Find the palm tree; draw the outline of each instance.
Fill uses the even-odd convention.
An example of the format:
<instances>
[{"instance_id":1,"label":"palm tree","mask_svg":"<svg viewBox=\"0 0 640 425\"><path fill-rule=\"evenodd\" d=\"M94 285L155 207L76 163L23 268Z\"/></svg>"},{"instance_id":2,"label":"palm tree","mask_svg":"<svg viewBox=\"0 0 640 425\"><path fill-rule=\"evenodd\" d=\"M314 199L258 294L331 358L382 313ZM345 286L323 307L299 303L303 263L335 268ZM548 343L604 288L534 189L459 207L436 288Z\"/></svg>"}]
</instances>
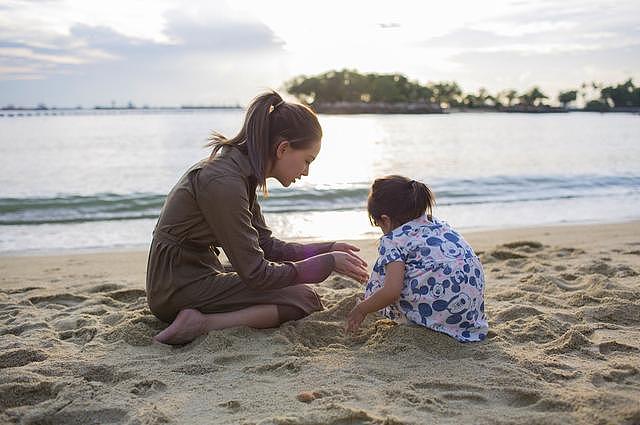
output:
<instances>
[{"instance_id":1,"label":"palm tree","mask_svg":"<svg viewBox=\"0 0 640 425\"><path fill-rule=\"evenodd\" d=\"M517 91L512 89L510 89L506 91L504 95L507 100L507 106L510 107L515 99L518 97Z\"/></svg>"},{"instance_id":2,"label":"palm tree","mask_svg":"<svg viewBox=\"0 0 640 425\"><path fill-rule=\"evenodd\" d=\"M577 90L569 90L571 91L561 92L559 93L558 98L559 102L563 104L563 108L566 108L568 103L575 101L577 98Z\"/></svg>"},{"instance_id":3,"label":"palm tree","mask_svg":"<svg viewBox=\"0 0 640 425\"><path fill-rule=\"evenodd\" d=\"M519 98L522 104L526 106L538 106L542 104L542 99L548 99L548 97L543 93L540 90L536 85L528 92L520 96Z\"/></svg>"}]
</instances>

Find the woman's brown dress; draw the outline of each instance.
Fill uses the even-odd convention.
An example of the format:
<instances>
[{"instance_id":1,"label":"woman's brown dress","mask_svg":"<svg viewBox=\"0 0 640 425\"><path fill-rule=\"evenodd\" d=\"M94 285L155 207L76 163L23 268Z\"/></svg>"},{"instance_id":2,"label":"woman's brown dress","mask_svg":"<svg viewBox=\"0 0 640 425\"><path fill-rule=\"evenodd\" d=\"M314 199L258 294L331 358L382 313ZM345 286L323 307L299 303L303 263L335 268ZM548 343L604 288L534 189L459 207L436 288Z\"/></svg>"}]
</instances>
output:
<instances>
[{"instance_id":1,"label":"woman's brown dress","mask_svg":"<svg viewBox=\"0 0 640 425\"><path fill-rule=\"evenodd\" d=\"M333 271L334 261L332 255L318 255L329 251L333 243L300 244L283 242L273 237L265 222L256 198L256 181L247 155L239 147L223 147L215 158L203 161L190 168L168 195L155 228L148 259L146 284L148 304L154 315L166 322L172 322L180 310L187 308L196 309L203 313L212 313L232 311L259 304L273 304L299 308L307 314L323 308L319 297L307 283L321 282ZM218 258L218 247L222 248L230 261L233 271L227 271Z\"/></svg>"}]
</instances>

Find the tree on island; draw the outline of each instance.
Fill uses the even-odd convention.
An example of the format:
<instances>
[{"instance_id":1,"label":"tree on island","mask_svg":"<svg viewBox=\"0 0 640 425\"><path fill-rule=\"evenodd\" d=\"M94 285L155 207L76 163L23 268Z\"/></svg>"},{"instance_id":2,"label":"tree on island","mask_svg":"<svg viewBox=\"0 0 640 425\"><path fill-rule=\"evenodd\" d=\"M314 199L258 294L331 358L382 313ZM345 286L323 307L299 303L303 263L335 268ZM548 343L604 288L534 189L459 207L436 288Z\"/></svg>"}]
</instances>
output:
<instances>
[{"instance_id":1,"label":"tree on island","mask_svg":"<svg viewBox=\"0 0 640 425\"><path fill-rule=\"evenodd\" d=\"M496 98L490 95L485 88L480 88L477 95L471 94L466 95L463 100L464 105L471 108L478 107L495 106L495 100Z\"/></svg>"},{"instance_id":2,"label":"tree on island","mask_svg":"<svg viewBox=\"0 0 640 425\"><path fill-rule=\"evenodd\" d=\"M285 87L288 92L309 104L318 103L341 102L429 102L433 95L433 91L428 87L422 86L416 82L410 81L402 74L360 74L355 71L345 69L341 71L330 71L315 77L299 76L285 83Z\"/></svg>"},{"instance_id":3,"label":"tree on island","mask_svg":"<svg viewBox=\"0 0 640 425\"><path fill-rule=\"evenodd\" d=\"M372 103L376 102L397 103L417 103L434 104L444 107L462 105L462 91L456 82L444 82L422 85L401 74L361 74L356 71L345 69L341 71L330 71L317 76L299 76L285 82L285 89L291 94L308 104L317 104L337 102L357 102Z\"/></svg>"},{"instance_id":4,"label":"tree on island","mask_svg":"<svg viewBox=\"0 0 640 425\"><path fill-rule=\"evenodd\" d=\"M574 101L576 101L577 97L577 90L568 90L570 91L560 92L558 96L558 101L562 104L563 108L566 108L568 104Z\"/></svg>"},{"instance_id":5,"label":"tree on island","mask_svg":"<svg viewBox=\"0 0 640 425\"><path fill-rule=\"evenodd\" d=\"M611 106L614 107L635 107L640 106L640 87L635 87L631 78L627 80L627 81L614 87L612 86L605 87L601 89L601 99Z\"/></svg>"},{"instance_id":6,"label":"tree on island","mask_svg":"<svg viewBox=\"0 0 640 425\"><path fill-rule=\"evenodd\" d=\"M531 89L530 91L523 94L518 97L521 105L526 106L539 106L543 105L542 100L549 98L536 86Z\"/></svg>"}]
</instances>

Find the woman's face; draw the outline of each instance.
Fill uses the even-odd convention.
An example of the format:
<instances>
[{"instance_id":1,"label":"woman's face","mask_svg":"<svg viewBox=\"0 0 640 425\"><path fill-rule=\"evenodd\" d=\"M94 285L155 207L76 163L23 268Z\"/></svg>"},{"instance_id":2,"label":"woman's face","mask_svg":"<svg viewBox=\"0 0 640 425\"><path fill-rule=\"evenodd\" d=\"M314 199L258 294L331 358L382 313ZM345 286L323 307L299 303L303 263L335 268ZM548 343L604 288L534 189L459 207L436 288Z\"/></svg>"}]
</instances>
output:
<instances>
[{"instance_id":1,"label":"woman's face","mask_svg":"<svg viewBox=\"0 0 640 425\"><path fill-rule=\"evenodd\" d=\"M278 180L282 186L287 187L303 176L307 176L309 172L309 165L316 159L321 147L321 143L319 139L305 149L294 149L290 143L286 140L279 143L277 148L275 161L271 169L268 177L272 177Z\"/></svg>"}]
</instances>

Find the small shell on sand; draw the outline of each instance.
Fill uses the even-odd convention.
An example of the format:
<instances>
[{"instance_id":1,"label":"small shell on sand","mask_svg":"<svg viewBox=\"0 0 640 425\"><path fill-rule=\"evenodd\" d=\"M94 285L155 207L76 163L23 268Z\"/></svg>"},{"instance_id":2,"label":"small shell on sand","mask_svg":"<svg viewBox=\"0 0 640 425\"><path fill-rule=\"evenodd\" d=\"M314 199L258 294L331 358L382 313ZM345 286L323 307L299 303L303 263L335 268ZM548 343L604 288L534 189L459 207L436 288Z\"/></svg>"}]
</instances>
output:
<instances>
[{"instance_id":1,"label":"small shell on sand","mask_svg":"<svg viewBox=\"0 0 640 425\"><path fill-rule=\"evenodd\" d=\"M318 398L320 398L323 396L319 392L303 391L296 396L297 400L302 402L309 403Z\"/></svg>"}]
</instances>

